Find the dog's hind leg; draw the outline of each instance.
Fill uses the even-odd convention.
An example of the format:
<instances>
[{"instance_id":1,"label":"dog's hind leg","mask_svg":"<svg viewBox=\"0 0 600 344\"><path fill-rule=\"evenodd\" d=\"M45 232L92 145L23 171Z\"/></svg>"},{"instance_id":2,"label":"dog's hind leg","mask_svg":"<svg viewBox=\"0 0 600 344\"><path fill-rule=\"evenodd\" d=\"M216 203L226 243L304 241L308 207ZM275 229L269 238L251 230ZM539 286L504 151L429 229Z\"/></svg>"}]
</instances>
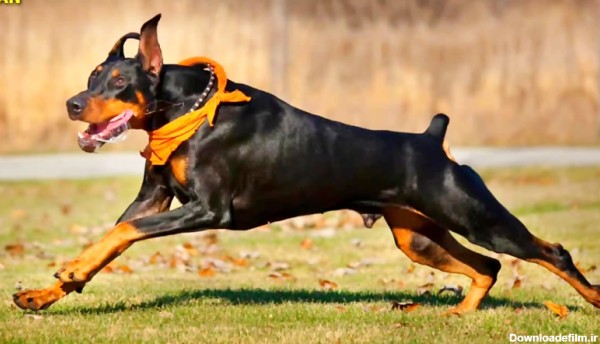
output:
<instances>
[{"instance_id":1,"label":"dog's hind leg","mask_svg":"<svg viewBox=\"0 0 600 344\"><path fill-rule=\"evenodd\" d=\"M436 198L419 198L415 197L413 206L437 223L465 237L471 242L498 253L504 253L543 266L563 279L578 291L585 299L596 307L600 307L600 287L591 285L575 266L569 253L559 244L551 244L536 237L528 231L526 227L497 201L480 178L470 167L453 164L437 176L430 176L429 185L436 188L427 190L427 194L437 194Z\"/></svg>"},{"instance_id":2,"label":"dog's hind leg","mask_svg":"<svg viewBox=\"0 0 600 344\"><path fill-rule=\"evenodd\" d=\"M495 283L497 274L501 267L499 261L472 251L463 246L453 238L449 231L416 212L405 208L389 207L384 210L384 216L393 234L397 247L401 250L413 261L422 264L450 273L456 273L466 275L472 279L471 287L463 301L456 307L452 308L450 312L457 313L477 309L483 299Z\"/></svg>"}]
</instances>

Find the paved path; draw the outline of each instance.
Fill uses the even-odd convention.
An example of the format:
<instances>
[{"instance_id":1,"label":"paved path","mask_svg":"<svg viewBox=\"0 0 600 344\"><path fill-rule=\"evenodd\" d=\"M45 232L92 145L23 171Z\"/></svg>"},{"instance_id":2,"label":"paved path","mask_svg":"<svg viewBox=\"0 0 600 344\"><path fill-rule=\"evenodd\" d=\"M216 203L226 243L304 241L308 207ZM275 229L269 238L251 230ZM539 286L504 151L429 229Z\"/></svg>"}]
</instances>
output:
<instances>
[{"instance_id":1,"label":"paved path","mask_svg":"<svg viewBox=\"0 0 600 344\"><path fill-rule=\"evenodd\" d=\"M46 155L0 156L0 180L64 179L77 179L113 176L138 176L142 174L144 161L137 153L110 153L90 154L82 153ZM577 148L543 147L541 148L455 148L451 151L460 163L467 164L477 168L484 167L548 166L600 166L600 148Z\"/></svg>"}]
</instances>

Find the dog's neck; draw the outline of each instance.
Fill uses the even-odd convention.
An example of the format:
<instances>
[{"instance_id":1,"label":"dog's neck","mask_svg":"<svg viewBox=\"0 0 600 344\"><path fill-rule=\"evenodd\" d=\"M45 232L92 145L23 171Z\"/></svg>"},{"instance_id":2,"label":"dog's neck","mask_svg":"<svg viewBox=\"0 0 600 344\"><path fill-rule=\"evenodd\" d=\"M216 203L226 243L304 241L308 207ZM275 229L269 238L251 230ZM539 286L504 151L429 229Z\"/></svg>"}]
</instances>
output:
<instances>
[{"instance_id":1,"label":"dog's neck","mask_svg":"<svg viewBox=\"0 0 600 344\"><path fill-rule=\"evenodd\" d=\"M165 65L161 73L161 80L157 86L156 95L156 109L151 111L158 111L149 115L148 127L148 131L157 129L171 121L189 112L205 90L210 78L210 73L202 68L204 66L195 66ZM203 101L200 105L201 107L212 95L216 86L213 86L213 89Z\"/></svg>"}]
</instances>

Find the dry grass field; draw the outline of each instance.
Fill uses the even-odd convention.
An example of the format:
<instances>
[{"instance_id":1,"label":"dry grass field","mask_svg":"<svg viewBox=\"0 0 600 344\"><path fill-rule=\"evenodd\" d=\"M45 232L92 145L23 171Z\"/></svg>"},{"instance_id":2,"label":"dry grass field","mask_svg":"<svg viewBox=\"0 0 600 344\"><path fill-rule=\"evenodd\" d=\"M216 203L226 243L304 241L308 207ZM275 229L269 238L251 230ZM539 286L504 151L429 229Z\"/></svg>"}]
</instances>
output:
<instances>
[{"instance_id":1,"label":"dry grass field","mask_svg":"<svg viewBox=\"0 0 600 344\"><path fill-rule=\"evenodd\" d=\"M593 0L504 1L488 0L481 1L451 0L443 1L287 0L287 7L274 6L279 0L165 1L161 0L93 1L63 0L59 1L23 0L20 6L0 6L0 121L1 153L66 150L76 150L75 133L82 125L68 121L64 107L65 100L83 88L89 72L101 60L117 38L126 32L138 30L143 21L161 11L164 15L159 31L166 62L173 63L190 56L205 55L220 61L234 80L272 91L299 107L332 118L372 128L389 128L397 130L422 130L434 112L446 112L454 119L449 141L461 145L598 144L600 128L598 100L600 6ZM144 135L138 135L121 149L141 148ZM133 43L127 49L131 56L137 50Z\"/></svg>"}]
</instances>

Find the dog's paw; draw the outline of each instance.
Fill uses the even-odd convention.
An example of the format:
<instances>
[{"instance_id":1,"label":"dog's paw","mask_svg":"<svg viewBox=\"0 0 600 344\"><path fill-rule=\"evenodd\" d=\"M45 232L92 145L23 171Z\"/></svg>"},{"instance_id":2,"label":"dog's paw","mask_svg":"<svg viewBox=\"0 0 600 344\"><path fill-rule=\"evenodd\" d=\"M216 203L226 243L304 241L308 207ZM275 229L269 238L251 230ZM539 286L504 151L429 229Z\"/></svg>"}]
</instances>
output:
<instances>
[{"instance_id":1,"label":"dog's paw","mask_svg":"<svg viewBox=\"0 0 600 344\"><path fill-rule=\"evenodd\" d=\"M65 283L80 282L86 282L90 280L93 276L94 268L80 260L76 259L68 263L54 274L54 277Z\"/></svg>"},{"instance_id":2,"label":"dog's paw","mask_svg":"<svg viewBox=\"0 0 600 344\"><path fill-rule=\"evenodd\" d=\"M26 310L35 310L33 311L43 310L47 308L63 296L54 289L41 289L39 290L25 290L15 294L13 294L13 302L20 308Z\"/></svg>"}]
</instances>

